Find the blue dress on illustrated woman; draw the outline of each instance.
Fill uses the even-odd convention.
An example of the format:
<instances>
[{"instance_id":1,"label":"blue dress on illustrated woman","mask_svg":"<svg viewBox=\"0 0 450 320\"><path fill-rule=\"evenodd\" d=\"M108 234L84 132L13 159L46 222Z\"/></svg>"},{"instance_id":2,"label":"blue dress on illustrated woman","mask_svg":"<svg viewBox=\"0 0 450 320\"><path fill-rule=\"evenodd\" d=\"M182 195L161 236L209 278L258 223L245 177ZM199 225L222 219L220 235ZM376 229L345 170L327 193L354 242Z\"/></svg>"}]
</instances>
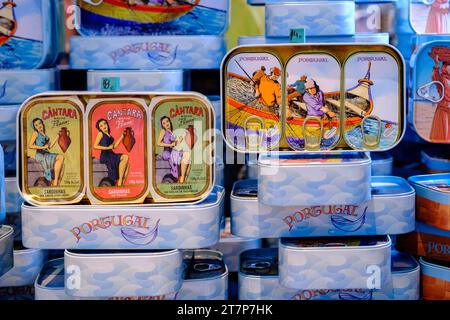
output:
<instances>
[{"instance_id":1,"label":"blue dress on illustrated woman","mask_svg":"<svg viewBox=\"0 0 450 320\"><path fill-rule=\"evenodd\" d=\"M59 154L49 152L56 143L59 137L59 133L53 141L51 141L47 134L43 120L39 118L35 118L32 122L32 127L34 131L31 136L28 147L29 149L36 150L35 160L40 163L44 171L45 185L60 186L64 172L64 156Z\"/></svg>"},{"instance_id":2,"label":"blue dress on illustrated woman","mask_svg":"<svg viewBox=\"0 0 450 320\"><path fill-rule=\"evenodd\" d=\"M110 134L110 128L108 122L104 119L97 120L96 127L99 132L98 133L94 145L94 149L101 151L100 158L100 163L106 165L108 172L108 178L113 184L120 187L123 186L129 171L129 156L127 155L115 153L113 150L117 148L123 140L125 133L123 133L117 141Z\"/></svg>"}]
</instances>

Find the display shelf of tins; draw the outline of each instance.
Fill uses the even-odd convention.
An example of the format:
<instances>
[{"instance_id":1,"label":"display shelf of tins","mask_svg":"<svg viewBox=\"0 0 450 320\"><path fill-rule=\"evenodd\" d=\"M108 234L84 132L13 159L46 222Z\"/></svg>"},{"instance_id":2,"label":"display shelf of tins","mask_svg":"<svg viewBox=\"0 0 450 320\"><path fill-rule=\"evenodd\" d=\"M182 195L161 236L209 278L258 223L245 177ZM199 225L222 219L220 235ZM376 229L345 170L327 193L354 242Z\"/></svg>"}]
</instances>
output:
<instances>
[{"instance_id":1,"label":"display shelf of tins","mask_svg":"<svg viewBox=\"0 0 450 320\"><path fill-rule=\"evenodd\" d=\"M418 263L412 256L394 251L392 251L391 260L391 279L380 289L367 289L367 285L359 289L329 289L325 290L309 289L291 289L283 286L280 282L278 259L278 250L275 248L266 248L247 251L241 254L239 276L239 299L242 300L418 300L420 296L420 268ZM333 275L331 279L337 278L337 275Z\"/></svg>"},{"instance_id":2,"label":"display shelf of tins","mask_svg":"<svg viewBox=\"0 0 450 320\"><path fill-rule=\"evenodd\" d=\"M450 172L450 149L447 150L443 148L443 150L437 149L439 150L421 150L421 161L424 167L427 174L446 173Z\"/></svg>"},{"instance_id":3,"label":"display shelf of tins","mask_svg":"<svg viewBox=\"0 0 450 320\"><path fill-rule=\"evenodd\" d=\"M93 291L89 297L75 297L69 288L65 288L65 279L71 276L65 274L70 272L66 254L66 258L55 259L50 261L44 266L35 282L35 296L36 300L226 300L228 297L228 270L220 253L212 250L187 250L182 253L182 259L180 267L183 278L177 286L178 290L157 296L143 295L144 292L149 292L148 287L141 290L123 290L121 286L116 292L116 296L106 296L107 291L103 290ZM135 278L138 282L139 286L148 286L150 281ZM122 277L130 277L130 269L124 269L121 273ZM135 291L137 295L119 296L131 291ZM98 255L94 253L92 258L97 259ZM92 268L91 264L87 267ZM91 269L89 272L96 271ZM98 285L102 285L99 281Z\"/></svg>"},{"instance_id":4,"label":"display shelf of tins","mask_svg":"<svg viewBox=\"0 0 450 320\"><path fill-rule=\"evenodd\" d=\"M422 283L422 296L424 300L450 300L450 265L448 261L446 262L431 260L430 259L421 257L420 262L422 273L421 279Z\"/></svg>"},{"instance_id":5,"label":"display shelf of tins","mask_svg":"<svg viewBox=\"0 0 450 320\"><path fill-rule=\"evenodd\" d=\"M355 33L354 35L344 36L315 36L305 35L305 43L342 43L380 43L389 44L389 33ZM254 36L239 36L238 41L238 45L246 45L269 44L275 44L290 43L289 37L276 37Z\"/></svg>"},{"instance_id":6,"label":"display shelf of tins","mask_svg":"<svg viewBox=\"0 0 450 320\"><path fill-rule=\"evenodd\" d=\"M231 195L231 231L235 236L268 238L285 237L308 237L341 236L403 234L413 231L415 226L415 191L402 177L378 176L371 179L371 199L355 205L311 205L283 206L262 204L258 198L257 180L242 180L235 183Z\"/></svg>"}]
</instances>

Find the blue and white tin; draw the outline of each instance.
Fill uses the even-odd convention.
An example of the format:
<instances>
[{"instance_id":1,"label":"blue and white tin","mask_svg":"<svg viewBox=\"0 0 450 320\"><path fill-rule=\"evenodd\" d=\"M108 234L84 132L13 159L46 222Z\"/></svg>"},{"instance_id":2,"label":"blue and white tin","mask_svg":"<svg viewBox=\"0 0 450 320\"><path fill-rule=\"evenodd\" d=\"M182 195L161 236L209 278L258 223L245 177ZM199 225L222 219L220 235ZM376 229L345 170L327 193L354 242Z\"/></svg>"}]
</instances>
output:
<instances>
[{"instance_id":1,"label":"blue and white tin","mask_svg":"<svg viewBox=\"0 0 450 320\"><path fill-rule=\"evenodd\" d=\"M306 43L374 43L389 44L389 33L356 33L358 34L347 36L310 36L306 35L305 40ZM238 45L245 45L268 44L286 44L290 43L289 37L271 37L273 38L262 36L240 36L238 39Z\"/></svg>"},{"instance_id":2,"label":"blue and white tin","mask_svg":"<svg viewBox=\"0 0 450 320\"><path fill-rule=\"evenodd\" d=\"M6 213L9 214L19 214L21 211L21 206L23 202L19 191L16 177L6 177L5 180L5 187L6 209Z\"/></svg>"},{"instance_id":3,"label":"blue and white tin","mask_svg":"<svg viewBox=\"0 0 450 320\"><path fill-rule=\"evenodd\" d=\"M16 172L16 153L17 155L16 148L16 141L2 141L0 144L3 149L4 153L4 164L5 172L13 174L17 173Z\"/></svg>"},{"instance_id":4,"label":"blue and white tin","mask_svg":"<svg viewBox=\"0 0 450 320\"><path fill-rule=\"evenodd\" d=\"M47 257L47 252L43 250L33 249L29 249L21 247L15 249L13 254L14 256L14 267L8 272L0 278L0 287L15 287L33 285L42 267L46 261Z\"/></svg>"},{"instance_id":5,"label":"blue and white tin","mask_svg":"<svg viewBox=\"0 0 450 320\"><path fill-rule=\"evenodd\" d=\"M20 105L0 105L0 141L5 142L11 142L16 140L16 126L17 128L16 121L17 115Z\"/></svg>"},{"instance_id":6,"label":"blue and white tin","mask_svg":"<svg viewBox=\"0 0 450 320\"><path fill-rule=\"evenodd\" d=\"M116 70L120 69L139 70L182 69L219 69L223 58L226 53L226 45L223 37L215 36L161 36L89 37L73 36L70 42L70 68L75 69L109 69Z\"/></svg>"},{"instance_id":7,"label":"blue and white tin","mask_svg":"<svg viewBox=\"0 0 450 320\"><path fill-rule=\"evenodd\" d=\"M14 243L13 234L13 228L9 226L4 225L0 225L0 277L7 273L11 269L12 269L14 265L13 252L13 241Z\"/></svg>"},{"instance_id":8,"label":"blue and white tin","mask_svg":"<svg viewBox=\"0 0 450 320\"><path fill-rule=\"evenodd\" d=\"M352 289L367 288L369 278L376 270L381 288L389 283L391 279L391 239L387 236L343 238L280 238L279 257L279 266L280 284L286 287L296 289Z\"/></svg>"},{"instance_id":9,"label":"blue and white tin","mask_svg":"<svg viewBox=\"0 0 450 320\"><path fill-rule=\"evenodd\" d=\"M421 163L425 166L427 173L431 174L436 173L441 173L450 172L450 155L443 152L430 152L423 150L421 152Z\"/></svg>"},{"instance_id":10,"label":"blue and white tin","mask_svg":"<svg viewBox=\"0 0 450 320\"><path fill-rule=\"evenodd\" d=\"M223 209L224 189L218 186L203 202L197 204L168 206L148 206L144 205L124 206L117 205L113 206L75 205L38 207L26 204L22 205L22 235L24 246L30 248L53 249L116 249L139 250L162 249L189 249L209 247L215 245L220 239L220 221Z\"/></svg>"},{"instance_id":11,"label":"blue and white tin","mask_svg":"<svg viewBox=\"0 0 450 320\"><path fill-rule=\"evenodd\" d=\"M355 0L356 8L356 32L371 32L375 33L382 32L387 32L393 35L395 34L396 20L396 4L397 0Z\"/></svg>"},{"instance_id":12,"label":"blue and white tin","mask_svg":"<svg viewBox=\"0 0 450 320\"><path fill-rule=\"evenodd\" d=\"M0 16L3 22L0 28L0 69L35 69L45 67L51 65L54 61L57 55L56 19L54 16L54 6L51 0L17 0L13 1L5 1L0 7Z\"/></svg>"},{"instance_id":13,"label":"blue and white tin","mask_svg":"<svg viewBox=\"0 0 450 320\"><path fill-rule=\"evenodd\" d=\"M55 90L56 88L55 69L38 69L36 70L0 70L0 105L20 104L33 95L47 91Z\"/></svg>"},{"instance_id":14,"label":"blue and white tin","mask_svg":"<svg viewBox=\"0 0 450 320\"><path fill-rule=\"evenodd\" d=\"M291 29L301 28L305 29L306 35L317 36L344 35L351 35L355 34L355 3L351 1L290 1L288 0L284 2L276 1L266 1L266 36L273 37L288 37Z\"/></svg>"},{"instance_id":15,"label":"blue and white tin","mask_svg":"<svg viewBox=\"0 0 450 320\"><path fill-rule=\"evenodd\" d=\"M79 285L73 286L65 285L67 295L78 297L116 297L139 296L156 296L178 291L181 287L183 279L183 264L181 251L177 250L145 251L90 251L66 250L64 258L65 276L65 284L70 283L71 276L75 272L80 276Z\"/></svg>"},{"instance_id":16,"label":"blue and white tin","mask_svg":"<svg viewBox=\"0 0 450 320\"><path fill-rule=\"evenodd\" d=\"M420 262L422 273L422 295L424 300L450 300L450 264L448 263L440 262L423 258L420 258Z\"/></svg>"},{"instance_id":17,"label":"blue and white tin","mask_svg":"<svg viewBox=\"0 0 450 320\"><path fill-rule=\"evenodd\" d=\"M100 71L89 70L87 74L87 87L88 91L105 92L138 92L143 91L166 92L183 91L184 75L183 70L170 70L148 71L129 71L125 70L111 71Z\"/></svg>"},{"instance_id":18,"label":"blue and white tin","mask_svg":"<svg viewBox=\"0 0 450 320\"><path fill-rule=\"evenodd\" d=\"M303 155L295 154L283 154L261 155L258 162L259 173L258 178L258 201L262 204L284 207L292 206L327 205L349 204L358 205L371 199L370 185L371 175L371 159L364 153L354 153L352 154L307 154Z\"/></svg>"},{"instance_id":19,"label":"blue and white tin","mask_svg":"<svg viewBox=\"0 0 450 320\"><path fill-rule=\"evenodd\" d=\"M74 299L65 293L64 287L65 281L64 262L64 258L59 258L51 260L44 264L35 282L35 300L71 300Z\"/></svg>"},{"instance_id":20,"label":"blue and white tin","mask_svg":"<svg viewBox=\"0 0 450 320\"><path fill-rule=\"evenodd\" d=\"M390 154L381 152L372 152L371 155L372 165L371 163L372 172L372 176L391 176L393 173L393 166L394 161L392 156Z\"/></svg>"},{"instance_id":21,"label":"blue and white tin","mask_svg":"<svg viewBox=\"0 0 450 320\"><path fill-rule=\"evenodd\" d=\"M231 196L231 231L234 235L242 237L259 237L263 238L280 237L310 237L402 234L413 231L415 227L415 191L403 178L387 176L372 177L371 187L372 199L359 205L343 205L291 206L283 207L266 205L258 203L257 186L257 180L243 180L235 182Z\"/></svg>"},{"instance_id":22,"label":"blue and white tin","mask_svg":"<svg viewBox=\"0 0 450 320\"><path fill-rule=\"evenodd\" d=\"M217 161L215 164L215 184L219 186L225 186L225 165L222 159L219 158L218 160L216 157Z\"/></svg>"}]
</instances>

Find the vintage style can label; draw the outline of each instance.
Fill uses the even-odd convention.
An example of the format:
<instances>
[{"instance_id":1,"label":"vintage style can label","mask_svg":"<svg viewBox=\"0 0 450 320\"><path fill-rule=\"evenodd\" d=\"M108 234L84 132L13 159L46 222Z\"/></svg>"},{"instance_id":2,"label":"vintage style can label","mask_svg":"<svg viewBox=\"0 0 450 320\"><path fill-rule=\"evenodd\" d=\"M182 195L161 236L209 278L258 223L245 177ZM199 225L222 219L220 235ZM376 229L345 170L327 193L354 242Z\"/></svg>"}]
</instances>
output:
<instances>
[{"instance_id":1,"label":"vintage style can label","mask_svg":"<svg viewBox=\"0 0 450 320\"><path fill-rule=\"evenodd\" d=\"M88 165L89 183L88 194L92 203L134 203L143 202L148 192L148 168L147 145L147 119L146 104L143 99L125 98L108 98L106 99L94 99L89 102L87 123L88 131L87 139L88 143Z\"/></svg>"},{"instance_id":2,"label":"vintage style can label","mask_svg":"<svg viewBox=\"0 0 450 320\"><path fill-rule=\"evenodd\" d=\"M52 97L42 98L38 97L28 102L21 111L22 143L22 162L23 166L22 183L22 192L27 200L34 204L74 203L80 201L84 194L83 129L83 113L84 107L77 97Z\"/></svg>"},{"instance_id":3,"label":"vintage style can label","mask_svg":"<svg viewBox=\"0 0 450 320\"><path fill-rule=\"evenodd\" d=\"M158 97L153 99L150 107L152 126L152 164L151 173L152 177L151 196L156 201L192 201L201 199L212 187L213 174L212 161L213 141L211 127L212 116L211 109L201 99L194 97Z\"/></svg>"}]
</instances>

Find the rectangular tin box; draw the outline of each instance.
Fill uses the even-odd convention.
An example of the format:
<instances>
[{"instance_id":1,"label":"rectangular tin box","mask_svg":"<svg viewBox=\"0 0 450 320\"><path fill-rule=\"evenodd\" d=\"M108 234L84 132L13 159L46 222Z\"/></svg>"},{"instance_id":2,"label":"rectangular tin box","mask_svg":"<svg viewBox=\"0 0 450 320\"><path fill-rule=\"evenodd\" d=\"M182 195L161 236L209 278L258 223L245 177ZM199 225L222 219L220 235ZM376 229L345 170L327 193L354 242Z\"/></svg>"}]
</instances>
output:
<instances>
[{"instance_id":1,"label":"rectangular tin box","mask_svg":"<svg viewBox=\"0 0 450 320\"><path fill-rule=\"evenodd\" d=\"M450 155L446 155L445 149L441 151L443 152L439 152L440 150L433 151L429 151L421 150L421 163L425 166L427 174L443 173L450 172Z\"/></svg>"},{"instance_id":2,"label":"rectangular tin box","mask_svg":"<svg viewBox=\"0 0 450 320\"><path fill-rule=\"evenodd\" d=\"M116 70L120 69L139 70L182 69L218 69L226 52L226 45L223 37L213 36L159 36L91 37L71 36L70 51L70 68L75 69L111 69Z\"/></svg>"},{"instance_id":3,"label":"rectangular tin box","mask_svg":"<svg viewBox=\"0 0 450 320\"><path fill-rule=\"evenodd\" d=\"M343 35L353 35L355 32L355 3L352 1L335 1L331 2L325 1L288 1L282 2L276 1L272 3L271 1L266 1L265 15L266 23L266 36L275 37L284 37L289 36L291 29L300 28L304 28L306 35L318 36Z\"/></svg>"},{"instance_id":4,"label":"rectangular tin box","mask_svg":"<svg viewBox=\"0 0 450 320\"><path fill-rule=\"evenodd\" d=\"M4 225L0 225L0 276L2 276L12 269L14 265L13 252L13 244L14 240L13 233L13 228L9 226Z\"/></svg>"},{"instance_id":5,"label":"rectangular tin box","mask_svg":"<svg viewBox=\"0 0 450 320\"><path fill-rule=\"evenodd\" d=\"M371 163L372 169L372 176L392 176L394 163L394 159L393 158L390 154L386 153L381 153L373 152L369 155L371 156L372 164Z\"/></svg>"},{"instance_id":6,"label":"rectangular tin box","mask_svg":"<svg viewBox=\"0 0 450 320\"><path fill-rule=\"evenodd\" d=\"M231 195L231 231L234 235L242 237L259 237L263 238L282 237L342 236L400 234L411 232L415 230L415 193L413 188L403 179L399 177L387 177L377 176L372 178L371 185L371 199L358 205L327 205L305 206L290 206L286 207L265 205L257 202L257 180L241 180L235 183Z\"/></svg>"},{"instance_id":7,"label":"rectangular tin box","mask_svg":"<svg viewBox=\"0 0 450 320\"><path fill-rule=\"evenodd\" d=\"M139 71L129 71L125 70L109 71L101 71L89 70L87 73L87 87L88 91L107 92L130 92L147 91L160 92L183 91L184 73L182 70Z\"/></svg>"},{"instance_id":8,"label":"rectangular tin box","mask_svg":"<svg viewBox=\"0 0 450 320\"><path fill-rule=\"evenodd\" d=\"M347 36L312 36L306 35L305 39L306 43L369 43L374 43L389 44L389 33L358 33L358 34ZM238 46L245 45L270 44L285 44L290 43L289 37L276 37L254 36L238 36Z\"/></svg>"},{"instance_id":9,"label":"rectangular tin box","mask_svg":"<svg viewBox=\"0 0 450 320\"><path fill-rule=\"evenodd\" d=\"M288 288L301 289L350 289L367 288L368 275L373 274L374 270L378 270L380 276L379 284L382 288L388 284L391 278L391 241L389 236L370 236L372 237L340 238L281 238L279 248L279 264L280 284Z\"/></svg>"},{"instance_id":10,"label":"rectangular tin box","mask_svg":"<svg viewBox=\"0 0 450 320\"><path fill-rule=\"evenodd\" d=\"M22 209L22 229L24 245L28 248L55 249L119 249L123 250L178 249L189 249L209 247L215 245L220 239L220 219L223 213L223 202L225 193L223 187L217 187L203 202L196 204L165 206L150 206L146 205L124 206L90 206L82 205L39 207L23 204Z\"/></svg>"},{"instance_id":11,"label":"rectangular tin box","mask_svg":"<svg viewBox=\"0 0 450 320\"><path fill-rule=\"evenodd\" d=\"M397 0L355 0L356 8L355 16L356 20L356 26L355 28L356 32L371 32L375 33L382 32L386 32L394 36L396 29L396 4Z\"/></svg>"},{"instance_id":12,"label":"rectangular tin box","mask_svg":"<svg viewBox=\"0 0 450 320\"><path fill-rule=\"evenodd\" d=\"M370 187L371 175L371 159L364 153L355 153L353 154L328 154L324 155L312 154L283 154L261 155L258 161L258 201L262 204L285 207L292 206L327 205L349 204L358 205L371 199Z\"/></svg>"},{"instance_id":13,"label":"rectangular tin box","mask_svg":"<svg viewBox=\"0 0 450 320\"><path fill-rule=\"evenodd\" d=\"M70 278L75 269L80 276L80 286L65 286L66 293L71 296L80 297L115 297L138 296L153 296L162 295L177 291L181 288L183 278L182 253L178 250L138 251L92 251L66 250L64 255L65 283L70 283Z\"/></svg>"},{"instance_id":14,"label":"rectangular tin box","mask_svg":"<svg viewBox=\"0 0 450 320\"><path fill-rule=\"evenodd\" d=\"M278 253L277 249L259 249L245 252L241 257L241 266L239 274L239 299L242 300L418 300L420 296L420 269L419 265L415 259L409 255L393 252L391 259L392 263L391 270L392 278L390 284L379 290L361 289L333 290L303 290L291 289L284 287L280 284L277 265L278 263ZM270 264L275 266L271 269L267 268Z\"/></svg>"},{"instance_id":15,"label":"rectangular tin box","mask_svg":"<svg viewBox=\"0 0 450 320\"><path fill-rule=\"evenodd\" d=\"M20 105L0 105L0 141L5 142L9 142L16 141L16 122L17 114L20 108Z\"/></svg>"},{"instance_id":16,"label":"rectangular tin box","mask_svg":"<svg viewBox=\"0 0 450 320\"><path fill-rule=\"evenodd\" d=\"M15 175L16 173L16 153L17 155L16 146L16 141L14 140L12 141L4 141L0 142L1 147L3 148L4 154L4 164L5 174L10 175Z\"/></svg>"},{"instance_id":17,"label":"rectangular tin box","mask_svg":"<svg viewBox=\"0 0 450 320\"><path fill-rule=\"evenodd\" d=\"M79 23L76 30L83 36L108 36L147 35L221 35L227 30L229 19L229 9L231 0L200 0L182 1L169 5L161 1L153 1L149 3L138 2L132 5L116 0L103 0L95 2L88 0L75 0L75 4L79 7L76 18Z\"/></svg>"},{"instance_id":18,"label":"rectangular tin box","mask_svg":"<svg viewBox=\"0 0 450 320\"><path fill-rule=\"evenodd\" d=\"M20 193L18 189L17 178L15 177L6 177L5 180L5 187L6 209L6 213L9 214L17 214L21 212L21 206L23 202Z\"/></svg>"},{"instance_id":19,"label":"rectangular tin box","mask_svg":"<svg viewBox=\"0 0 450 320\"><path fill-rule=\"evenodd\" d=\"M413 176L408 179L411 184L416 190L416 204L417 210L416 215L418 220L427 224L433 227L450 231L450 173L445 173L443 174L435 174L429 175Z\"/></svg>"},{"instance_id":20,"label":"rectangular tin box","mask_svg":"<svg viewBox=\"0 0 450 320\"><path fill-rule=\"evenodd\" d=\"M448 263L438 262L421 257L420 262L422 273L422 296L424 300L450 300L450 267Z\"/></svg>"}]
</instances>

